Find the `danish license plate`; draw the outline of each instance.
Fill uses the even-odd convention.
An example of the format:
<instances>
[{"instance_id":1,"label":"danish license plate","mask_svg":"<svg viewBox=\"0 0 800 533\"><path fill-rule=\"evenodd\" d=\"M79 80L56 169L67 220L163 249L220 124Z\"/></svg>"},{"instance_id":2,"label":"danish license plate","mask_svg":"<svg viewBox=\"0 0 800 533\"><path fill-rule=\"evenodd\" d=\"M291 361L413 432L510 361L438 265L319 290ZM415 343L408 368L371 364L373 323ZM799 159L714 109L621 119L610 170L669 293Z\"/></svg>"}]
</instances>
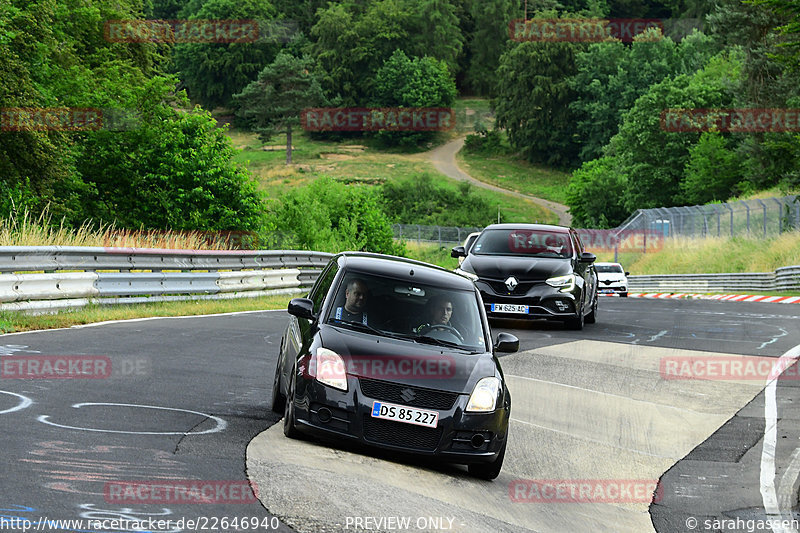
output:
<instances>
[{"instance_id":1,"label":"danish license plate","mask_svg":"<svg viewBox=\"0 0 800 533\"><path fill-rule=\"evenodd\" d=\"M529 305L509 304L491 304L491 312L502 313L516 313L529 314Z\"/></svg>"},{"instance_id":2,"label":"danish license plate","mask_svg":"<svg viewBox=\"0 0 800 533\"><path fill-rule=\"evenodd\" d=\"M437 427L439 413L435 411L424 410L406 406L377 401L373 402L371 417L418 425L433 428Z\"/></svg>"}]
</instances>

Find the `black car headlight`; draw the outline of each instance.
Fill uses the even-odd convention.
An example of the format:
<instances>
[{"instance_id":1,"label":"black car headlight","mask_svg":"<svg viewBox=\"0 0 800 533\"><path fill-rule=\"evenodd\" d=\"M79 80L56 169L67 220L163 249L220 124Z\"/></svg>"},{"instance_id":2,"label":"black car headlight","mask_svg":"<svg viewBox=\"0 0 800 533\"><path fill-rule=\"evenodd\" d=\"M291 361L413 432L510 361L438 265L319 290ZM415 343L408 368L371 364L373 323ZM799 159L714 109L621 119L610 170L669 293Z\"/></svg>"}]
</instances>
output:
<instances>
[{"instance_id":1,"label":"black car headlight","mask_svg":"<svg viewBox=\"0 0 800 533\"><path fill-rule=\"evenodd\" d=\"M499 378L495 377L486 377L479 380L470 396L468 404L466 408L466 412L490 412L495 410L500 389L501 384Z\"/></svg>"},{"instance_id":2,"label":"black car headlight","mask_svg":"<svg viewBox=\"0 0 800 533\"><path fill-rule=\"evenodd\" d=\"M333 351L319 346L311 363L316 370L315 375L316 380L324 384L340 390L347 391L348 387L344 361L341 356Z\"/></svg>"},{"instance_id":3,"label":"black car headlight","mask_svg":"<svg viewBox=\"0 0 800 533\"><path fill-rule=\"evenodd\" d=\"M570 292L574 289L575 285L575 279L576 279L574 274L570 274L566 275L549 278L544 282L555 288L559 288L561 292Z\"/></svg>"},{"instance_id":4,"label":"black car headlight","mask_svg":"<svg viewBox=\"0 0 800 533\"><path fill-rule=\"evenodd\" d=\"M458 274L469 279L474 282L478 280L479 278L477 275L471 272L464 270L460 268L456 268L455 271Z\"/></svg>"}]
</instances>

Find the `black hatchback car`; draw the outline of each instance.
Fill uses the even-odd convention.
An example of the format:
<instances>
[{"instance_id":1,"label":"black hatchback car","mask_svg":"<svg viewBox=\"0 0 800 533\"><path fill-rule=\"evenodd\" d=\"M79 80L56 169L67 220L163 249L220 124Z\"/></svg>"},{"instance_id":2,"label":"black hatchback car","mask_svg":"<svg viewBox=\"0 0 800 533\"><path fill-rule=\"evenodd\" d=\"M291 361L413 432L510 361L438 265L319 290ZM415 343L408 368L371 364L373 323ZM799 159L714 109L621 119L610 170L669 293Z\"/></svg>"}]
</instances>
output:
<instances>
[{"instance_id":1,"label":"black hatchback car","mask_svg":"<svg viewBox=\"0 0 800 533\"><path fill-rule=\"evenodd\" d=\"M273 387L272 409L284 413L284 433L293 439L304 433L393 450L436 457L448 463L467 464L472 475L493 480L501 470L507 443L511 401L496 352L515 352L520 345L516 336L501 332L493 345L487 319L479 293L470 281L452 272L426 263L375 254L349 252L335 255L321 273L307 298L294 298L289 305L290 320L282 338Z\"/></svg>"},{"instance_id":2,"label":"black hatchback car","mask_svg":"<svg viewBox=\"0 0 800 533\"><path fill-rule=\"evenodd\" d=\"M473 280L481 295L489 318L542 318L562 321L574 329L582 329L585 323L595 323L597 313L597 275L593 266L595 255L585 251L579 236L574 229L562 226L533 224L494 224L485 228L468 253L461 247L452 248L452 257L466 257L456 272Z\"/></svg>"}]
</instances>

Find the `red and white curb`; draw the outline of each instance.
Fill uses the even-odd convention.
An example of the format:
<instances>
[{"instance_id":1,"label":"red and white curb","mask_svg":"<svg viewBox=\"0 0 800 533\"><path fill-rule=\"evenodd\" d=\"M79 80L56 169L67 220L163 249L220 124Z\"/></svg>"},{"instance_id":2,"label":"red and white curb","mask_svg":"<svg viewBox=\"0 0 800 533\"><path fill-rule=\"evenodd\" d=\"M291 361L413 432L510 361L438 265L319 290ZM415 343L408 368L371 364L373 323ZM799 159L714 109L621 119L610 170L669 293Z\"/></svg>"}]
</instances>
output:
<instances>
[{"instance_id":1,"label":"red and white curb","mask_svg":"<svg viewBox=\"0 0 800 533\"><path fill-rule=\"evenodd\" d=\"M710 295L706 294L686 293L630 293L629 297L650 298L675 299L684 298L714 300L724 301L747 302L775 303L794 304L800 303L800 296L794 296L790 297L754 295L720 294Z\"/></svg>"}]
</instances>

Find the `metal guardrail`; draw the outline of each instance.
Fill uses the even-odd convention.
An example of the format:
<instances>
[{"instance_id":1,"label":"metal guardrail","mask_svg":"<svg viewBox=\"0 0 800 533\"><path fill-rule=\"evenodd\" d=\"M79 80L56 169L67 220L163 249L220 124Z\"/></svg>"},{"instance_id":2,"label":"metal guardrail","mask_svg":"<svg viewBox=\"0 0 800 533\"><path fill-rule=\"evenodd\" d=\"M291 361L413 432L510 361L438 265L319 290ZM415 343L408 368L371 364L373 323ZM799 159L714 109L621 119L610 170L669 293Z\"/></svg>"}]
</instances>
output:
<instances>
[{"instance_id":1,"label":"metal guardrail","mask_svg":"<svg viewBox=\"0 0 800 533\"><path fill-rule=\"evenodd\" d=\"M82 306L92 304L134 303L159 301L260 296L266 294L302 292L311 286L333 253L290 250L224 251L45 246L41 247L0 247L0 310L40 310Z\"/></svg>"},{"instance_id":2,"label":"metal guardrail","mask_svg":"<svg viewBox=\"0 0 800 533\"><path fill-rule=\"evenodd\" d=\"M751 291L777 291L800 290L800 266L789 266L777 269L774 273L741 273L707 274L651 275L629 276L629 290L633 292L683 292L687 291L706 292Z\"/></svg>"}]
</instances>

